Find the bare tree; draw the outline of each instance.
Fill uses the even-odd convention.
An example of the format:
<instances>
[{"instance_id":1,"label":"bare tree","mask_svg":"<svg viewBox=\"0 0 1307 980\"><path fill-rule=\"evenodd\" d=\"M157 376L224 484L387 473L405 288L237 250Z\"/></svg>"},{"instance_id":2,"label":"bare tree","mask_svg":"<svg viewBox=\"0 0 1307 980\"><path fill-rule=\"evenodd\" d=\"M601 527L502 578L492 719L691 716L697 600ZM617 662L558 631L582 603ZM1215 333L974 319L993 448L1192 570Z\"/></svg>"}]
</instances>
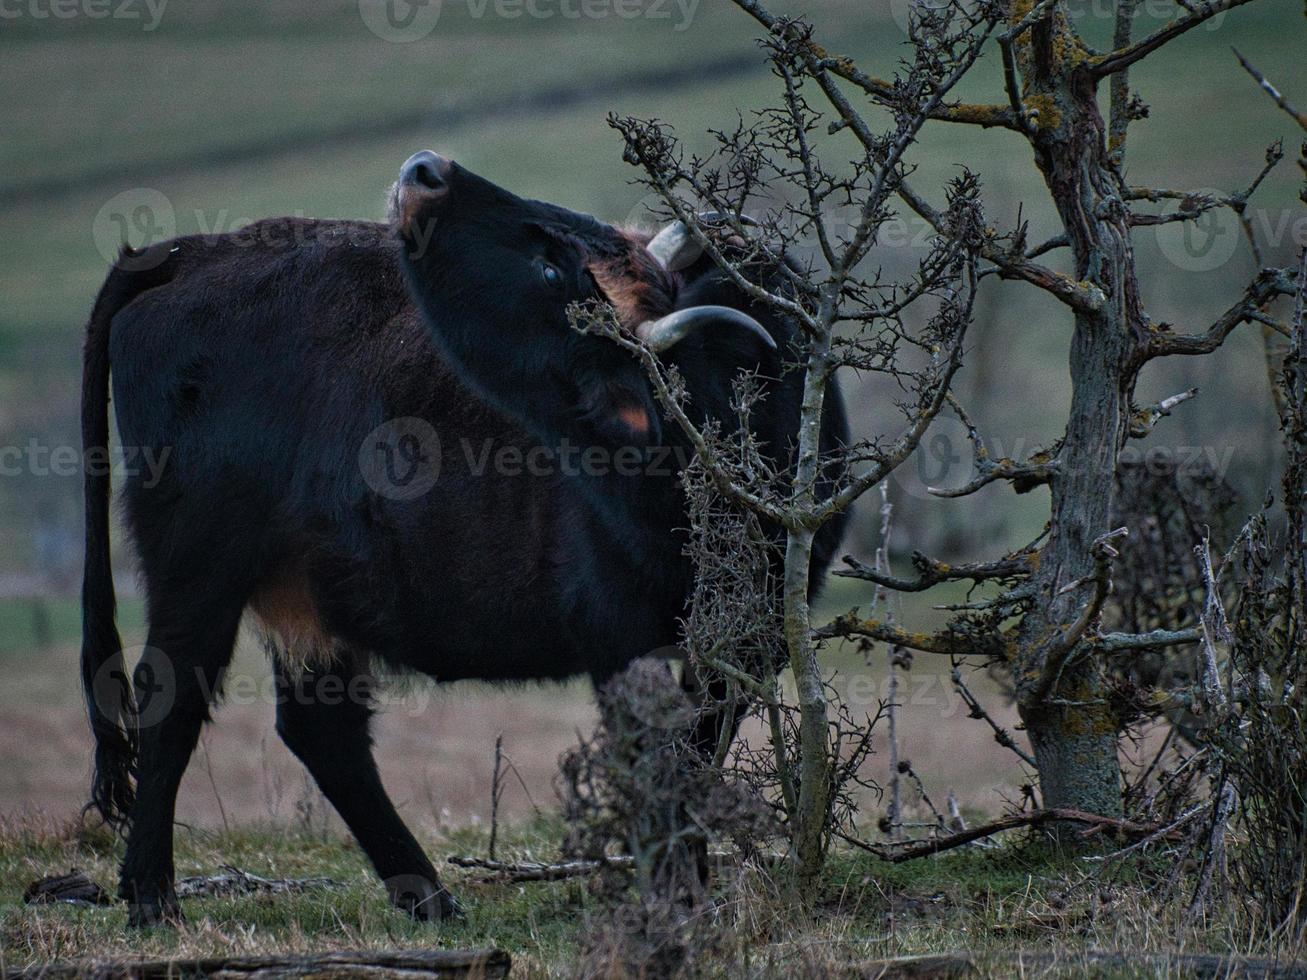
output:
<instances>
[{"instance_id":1,"label":"bare tree","mask_svg":"<svg viewBox=\"0 0 1307 980\"><path fill-rule=\"evenodd\" d=\"M804 339L794 363L805 374L802 413L792 466L774 471L754 447L730 444L717 430L696 424L677 377L609 321L606 332L642 359L667 412L691 440L714 491L783 534L780 630L797 691L797 744L786 764L792 798L786 806L792 854L802 882L815 879L829 835L844 745L818 656L819 643L834 636L858 637L934 654L1000 660L1009 668L1037 768L1043 807L1115 817L1122 812L1118 746L1123 721L1107 690L1106 655L1200 642L1202 627L1135 634L1101 631L1100 616L1111 590L1112 563L1129 532L1112 526L1118 457L1129 439L1144 437L1193 393L1143 407L1133 401L1140 370L1159 358L1212 354L1244 322L1287 335L1271 304L1295 291L1296 270L1267 268L1207 328L1182 333L1149 318L1141 298L1132 239L1135 228L1192 220L1219 206L1243 213L1250 195L1282 154L1274 151L1249 190L1222 198L1127 184L1123 174L1129 126L1143 111L1127 80L1131 66L1160 53L1195 27L1250 0L1178 1L1175 20L1139 40L1132 37L1136 0L1117 0L1114 49L1094 53L1076 30L1065 0L987 0L923 6L914 10L908 54L891 80L877 78L819 45L809 24L772 15L759 0L734 0L760 27L780 92L779 103L716 133L716 151L703 158L686 154L667 127L653 120L613 119L647 184L661 196L693 255L706 253L755 300L799 323ZM930 635L855 613L815 632L807 603L814 534L909 459L940 413L956 414L970 435L976 476L963 487L933 491L958 498L1003 481L1020 493L1046 484L1051 496L1050 521L1042 537L1004 556L953 566L919 554L911 578L851 561L847 574L887 591L919 592L947 582L999 583L1000 595L962 608L948 629ZM960 367L977 290L991 277L1025 282L1056 299L1073 325L1069 368L1072 398L1064 432L1054 445L1021 459L995 456L949 386ZM979 179L965 170L942 190L939 204L912 183L909 153L927 122L1005 128L1026 141L1064 230L1041 245L1028 242L1025 224L1000 233L984 220ZM899 431L842 447L832 459L819 455L819 436L827 381L841 368L886 376L901 390ZM866 261L880 230L903 206L934 229L932 245L913 275L890 280ZM992 104L961 103L951 93L991 45L1002 57L1004 86ZM1067 252L1073 274L1062 274L1039 259ZM1181 200L1174 214L1146 213L1149 202ZM1110 118L1103 119L1096 96L1110 85Z\"/></svg>"}]
</instances>

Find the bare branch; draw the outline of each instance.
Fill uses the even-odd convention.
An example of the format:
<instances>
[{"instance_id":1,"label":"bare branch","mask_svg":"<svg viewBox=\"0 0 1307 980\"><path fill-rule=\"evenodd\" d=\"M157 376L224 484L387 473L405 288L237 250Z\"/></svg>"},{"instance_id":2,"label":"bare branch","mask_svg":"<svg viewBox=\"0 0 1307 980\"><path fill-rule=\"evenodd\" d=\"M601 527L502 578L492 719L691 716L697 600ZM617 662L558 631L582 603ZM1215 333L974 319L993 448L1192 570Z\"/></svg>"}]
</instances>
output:
<instances>
[{"instance_id":1,"label":"bare branch","mask_svg":"<svg viewBox=\"0 0 1307 980\"><path fill-rule=\"evenodd\" d=\"M459 855L447 857L447 862L456 867L481 870L487 873L487 877L500 881L515 883L536 881L547 882L594 874L607 869L617 869L626 870L634 867L634 858L627 856L615 856L604 861L578 860L551 863L535 862L509 862Z\"/></svg>"},{"instance_id":2,"label":"bare branch","mask_svg":"<svg viewBox=\"0 0 1307 980\"><path fill-rule=\"evenodd\" d=\"M1022 113L1000 105L972 104L959 104L947 105L941 103L930 108L926 115L931 120L979 126L983 128L1000 127L1019 132L1023 131L1021 124ZM849 58L823 54L815 57L810 67L832 74L856 86L882 106L892 109L900 109L902 97L892 82L863 73ZM781 21L755 0L733 0L737 5L771 33L781 28Z\"/></svg>"},{"instance_id":3,"label":"bare branch","mask_svg":"<svg viewBox=\"0 0 1307 980\"><path fill-rule=\"evenodd\" d=\"M1116 653L1130 651L1142 651L1195 643L1201 639L1201 632L1196 628L1176 631L1160 629L1141 634L1112 633L1100 634L1090 638L1090 643L1097 649L1105 653Z\"/></svg>"},{"instance_id":4,"label":"bare branch","mask_svg":"<svg viewBox=\"0 0 1307 980\"><path fill-rule=\"evenodd\" d=\"M848 482L813 511L811 520L818 526L842 511L887 476L913 453L950 396L950 390L953 379L962 366L962 356L966 330L972 318L977 287L977 278L974 261L967 264L968 295L959 317L959 329L926 405L918 411L913 422L869 472Z\"/></svg>"},{"instance_id":5,"label":"bare branch","mask_svg":"<svg viewBox=\"0 0 1307 980\"><path fill-rule=\"evenodd\" d=\"M1109 136L1109 148L1117 167L1121 168L1124 163L1128 127L1134 116L1131 104L1128 70L1122 70L1111 78L1111 92ZM1127 48L1132 42L1135 15L1140 0L1117 0L1116 20L1113 44L1115 50Z\"/></svg>"},{"instance_id":6,"label":"bare branch","mask_svg":"<svg viewBox=\"0 0 1307 980\"><path fill-rule=\"evenodd\" d=\"M1012 482L1017 493L1025 493L1050 481L1058 470L1059 464L1054 451L1043 450L1035 453L1025 462L1019 463L1009 458L993 459L977 427L955 398L950 397L950 403L967 430L969 440L972 444L976 476L962 487L949 489L927 488L932 495L943 498L958 498L970 495L993 482L1004 480Z\"/></svg>"},{"instance_id":7,"label":"bare branch","mask_svg":"<svg viewBox=\"0 0 1307 980\"><path fill-rule=\"evenodd\" d=\"M960 103L940 106L928 113L931 120L962 124L975 125L984 128L1000 127L1019 132L1023 131L1019 121L1021 113L1007 106L992 104L973 104ZM898 107L901 97L892 82L867 75L860 70L847 58L832 57L821 60L821 65L835 75L859 87L876 102L889 108Z\"/></svg>"},{"instance_id":8,"label":"bare branch","mask_svg":"<svg viewBox=\"0 0 1307 980\"><path fill-rule=\"evenodd\" d=\"M1068 276L1030 261L1025 256L1008 254L990 242L979 249L980 257L996 266L1001 278L1023 280L1044 290L1067 305L1080 312L1092 313L1101 310L1106 300L1101 290L1096 287L1076 281ZM904 181L897 186L897 193L913 211L943 234L944 217Z\"/></svg>"},{"instance_id":9,"label":"bare branch","mask_svg":"<svg viewBox=\"0 0 1307 980\"><path fill-rule=\"evenodd\" d=\"M1037 770L1037 764L1034 758L1017 744L1008 730L999 725L985 709L963 681L960 664L955 660L952 666L951 681L969 710L971 718L985 721L993 730L995 742L1010 750L1020 758L1024 763Z\"/></svg>"},{"instance_id":10,"label":"bare branch","mask_svg":"<svg viewBox=\"0 0 1307 980\"><path fill-rule=\"evenodd\" d=\"M1268 269L1263 271L1246 290L1243 298L1229 309L1204 334L1178 335L1158 331L1141 355L1145 360L1165 356L1207 354L1219 348L1237 326L1247 322L1266 322L1261 307L1278 296L1294 295L1296 288L1293 269Z\"/></svg>"},{"instance_id":11,"label":"bare branch","mask_svg":"<svg viewBox=\"0 0 1307 980\"><path fill-rule=\"evenodd\" d=\"M979 637L952 632L926 633L912 632L880 620L859 618L855 611L843 615L814 633L816 639L829 639L841 637L860 637L924 652L956 657L986 656L995 657L1001 653L1002 640L1000 636Z\"/></svg>"},{"instance_id":12,"label":"bare branch","mask_svg":"<svg viewBox=\"0 0 1307 980\"><path fill-rule=\"evenodd\" d=\"M1206 538L1195 550L1200 560L1206 593L1201 619L1202 658L1201 689L1205 712L1218 717L1226 711L1229 705L1227 694L1222 688L1218 663L1217 643L1228 644L1233 638L1220 595L1217 576L1213 569L1210 551L1210 538Z\"/></svg>"},{"instance_id":13,"label":"bare branch","mask_svg":"<svg viewBox=\"0 0 1307 980\"><path fill-rule=\"evenodd\" d=\"M841 833L840 837L847 842L890 863L901 863L950 850L1005 831L1053 822L1069 822L1087 825L1081 836L1091 836L1105 829L1114 830L1126 835L1145 837L1155 834L1162 828L1070 809L1050 809L1015 815L947 836L909 843L895 847L872 844Z\"/></svg>"},{"instance_id":14,"label":"bare branch","mask_svg":"<svg viewBox=\"0 0 1307 980\"><path fill-rule=\"evenodd\" d=\"M1250 2L1252 0L1206 0L1191 6L1189 16L1180 18L1161 28L1139 42L1089 60L1090 70L1095 77L1100 79L1116 72L1123 71L1165 45L1215 16Z\"/></svg>"},{"instance_id":15,"label":"bare branch","mask_svg":"<svg viewBox=\"0 0 1307 980\"><path fill-rule=\"evenodd\" d=\"M1090 598L1075 621L1064 629L1041 656L1042 665L1036 696L1036 701L1042 701L1056 688L1068 661L1091 626L1098 618L1111 591L1111 561L1120 555L1112 543L1129 535L1129 528L1122 527L1101 535L1093 542L1091 549L1094 565L1089 574L1066 585L1059 591L1059 595L1066 594L1090 584L1093 588Z\"/></svg>"},{"instance_id":16,"label":"bare branch","mask_svg":"<svg viewBox=\"0 0 1307 980\"><path fill-rule=\"evenodd\" d=\"M1266 77L1258 68L1251 63L1236 49L1232 49L1235 55L1243 67L1257 82L1264 91L1275 101L1276 105L1288 114L1302 128L1307 132L1307 114L1295 108Z\"/></svg>"},{"instance_id":17,"label":"bare branch","mask_svg":"<svg viewBox=\"0 0 1307 980\"><path fill-rule=\"evenodd\" d=\"M1161 400L1150 407L1136 410L1130 415L1129 432L1131 438L1145 438L1163 418L1169 417L1177 406L1194 398L1199 394L1199 389L1196 387Z\"/></svg>"},{"instance_id":18,"label":"bare branch","mask_svg":"<svg viewBox=\"0 0 1307 980\"><path fill-rule=\"evenodd\" d=\"M834 571L835 576L860 579L894 591L914 593L926 591L941 583L948 581L971 580L977 583L997 579L1010 579L1028 575L1038 560L1039 551L1033 548L1012 554L993 562L949 565L915 551L911 561L920 574L914 579L898 577L881 571L847 555L843 559L850 568Z\"/></svg>"}]
</instances>

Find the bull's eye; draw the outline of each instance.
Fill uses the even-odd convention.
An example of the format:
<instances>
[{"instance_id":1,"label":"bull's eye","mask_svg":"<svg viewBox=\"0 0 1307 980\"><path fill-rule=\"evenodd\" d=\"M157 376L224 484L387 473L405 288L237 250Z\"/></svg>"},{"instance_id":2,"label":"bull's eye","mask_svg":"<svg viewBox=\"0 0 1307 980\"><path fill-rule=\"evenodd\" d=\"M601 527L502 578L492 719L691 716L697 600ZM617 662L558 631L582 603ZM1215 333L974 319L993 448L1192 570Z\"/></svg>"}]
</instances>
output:
<instances>
[{"instance_id":1,"label":"bull's eye","mask_svg":"<svg viewBox=\"0 0 1307 980\"><path fill-rule=\"evenodd\" d=\"M563 276L559 269L548 263L542 262L540 268L540 275L545 284L552 289L561 289L563 285Z\"/></svg>"}]
</instances>

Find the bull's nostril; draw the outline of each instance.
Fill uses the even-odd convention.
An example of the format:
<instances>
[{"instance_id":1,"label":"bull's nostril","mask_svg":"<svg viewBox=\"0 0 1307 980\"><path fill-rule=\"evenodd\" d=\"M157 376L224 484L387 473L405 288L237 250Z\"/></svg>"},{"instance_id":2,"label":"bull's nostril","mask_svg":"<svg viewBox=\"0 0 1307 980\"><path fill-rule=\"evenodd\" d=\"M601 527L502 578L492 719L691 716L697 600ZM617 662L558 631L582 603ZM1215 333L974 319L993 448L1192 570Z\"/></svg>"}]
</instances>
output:
<instances>
[{"instance_id":1,"label":"bull's nostril","mask_svg":"<svg viewBox=\"0 0 1307 980\"><path fill-rule=\"evenodd\" d=\"M442 192L448 190L448 175L452 166L448 159L425 149L413 155L402 167L400 177L402 183L420 186L434 192Z\"/></svg>"},{"instance_id":2,"label":"bull's nostril","mask_svg":"<svg viewBox=\"0 0 1307 980\"><path fill-rule=\"evenodd\" d=\"M445 185L445 181L429 163L423 162L414 168L413 175L415 181L430 189L435 190L442 189Z\"/></svg>"}]
</instances>

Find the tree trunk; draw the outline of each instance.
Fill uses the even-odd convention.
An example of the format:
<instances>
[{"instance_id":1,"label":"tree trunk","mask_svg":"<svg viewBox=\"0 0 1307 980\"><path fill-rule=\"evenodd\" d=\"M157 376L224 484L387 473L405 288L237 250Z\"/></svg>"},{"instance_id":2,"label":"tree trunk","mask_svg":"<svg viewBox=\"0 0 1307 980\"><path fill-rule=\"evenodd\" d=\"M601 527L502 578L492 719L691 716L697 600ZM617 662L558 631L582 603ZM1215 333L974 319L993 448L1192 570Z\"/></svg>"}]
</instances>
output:
<instances>
[{"instance_id":1,"label":"tree trunk","mask_svg":"<svg viewBox=\"0 0 1307 980\"><path fill-rule=\"evenodd\" d=\"M810 594L812 551L815 531L805 526L787 529L783 587L785 637L800 710L799 755L797 760L798 796L792 820L790 847L795 861L797 886L804 899L812 897L824 862L831 776L826 690L811 633ZM821 425L830 366L831 333L830 329L812 340L807 356L792 503L800 514L810 509L816 501Z\"/></svg>"},{"instance_id":2,"label":"tree trunk","mask_svg":"<svg viewBox=\"0 0 1307 980\"><path fill-rule=\"evenodd\" d=\"M1117 458L1126 438L1136 366L1136 345L1142 322L1122 179L1109 155L1104 122L1096 104L1096 83L1085 66L1086 51L1060 6L1023 36L1018 45L1027 111L1037 111L1032 138L1038 164L1064 224L1075 263L1075 277L1097 301L1077 309L1069 363L1073 392L1067 429L1051 484L1052 508L1050 531L1034 580L1036 604L1021 625L1015 663L1019 707L1035 752L1044 807L1077 809L1113 817L1121 812L1118 748L1119 721L1107 702L1103 667L1084 643L1055 653L1055 641L1091 600L1092 583L1068 588L1094 570L1093 541L1110 530ZM1031 5L1018 0L1011 15L1014 24Z\"/></svg>"}]
</instances>

